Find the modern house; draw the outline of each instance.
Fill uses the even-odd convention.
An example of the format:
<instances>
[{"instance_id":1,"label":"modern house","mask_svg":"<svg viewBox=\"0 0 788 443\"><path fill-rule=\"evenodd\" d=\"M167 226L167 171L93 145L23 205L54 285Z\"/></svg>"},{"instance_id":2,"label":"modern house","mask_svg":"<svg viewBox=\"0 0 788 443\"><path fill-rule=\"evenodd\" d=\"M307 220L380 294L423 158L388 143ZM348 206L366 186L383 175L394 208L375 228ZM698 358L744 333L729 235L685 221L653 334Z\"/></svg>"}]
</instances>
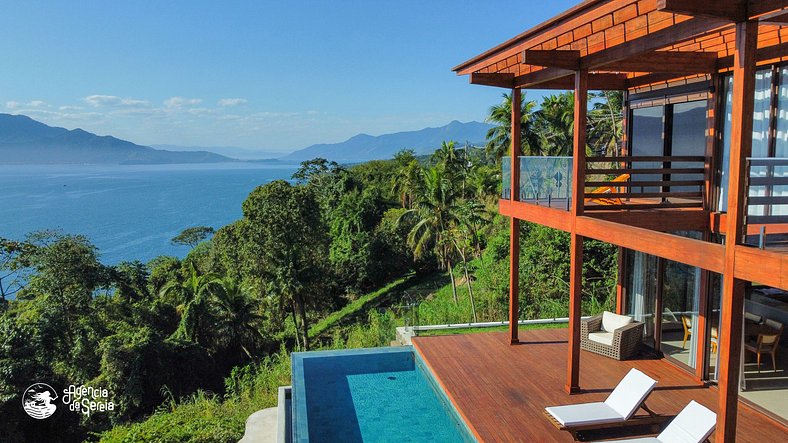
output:
<instances>
[{"instance_id":1,"label":"modern house","mask_svg":"<svg viewBox=\"0 0 788 443\"><path fill-rule=\"evenodd\" d=\"M483 440L511 440L533 431L547 441L565 439L541 417L541 410L552 403L582 402L608 391L630 366L662 378L652 408L674 414L694 398L717 413L716 442L788 440L788 361L778 339L788 318L788 2L780 0L589 0L453 68L457 75L468 75L472 84L503 88L512 94L512 151L504 163L504 190L498 211L511 219L510 334L415 338L415 345L477 437ZM570 324L568 338L552 330L518 335L519 222L523 220L565 231L571 234ZM644 323L642 341L655 358L619 362L581 350L583 239L599 240L619 246L619 274L616 310ZM529 157L520 155L520 105L523 89L574 90L573 157ZM586 152L588 91L624 91L624 134L612 152Z\"/></svg>"}]
</instances>

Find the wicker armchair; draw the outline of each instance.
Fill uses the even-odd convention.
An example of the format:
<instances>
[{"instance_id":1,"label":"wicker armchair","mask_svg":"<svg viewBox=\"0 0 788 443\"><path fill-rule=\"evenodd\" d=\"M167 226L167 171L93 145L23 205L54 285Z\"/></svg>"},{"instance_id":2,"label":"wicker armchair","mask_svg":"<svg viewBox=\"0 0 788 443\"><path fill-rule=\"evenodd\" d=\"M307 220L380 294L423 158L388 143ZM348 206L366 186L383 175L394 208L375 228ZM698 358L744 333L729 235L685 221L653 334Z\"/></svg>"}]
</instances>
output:
<instances>
[{"instance_id":1,"label":"wicker armchair","mask_svg":"<svg viewBox=\"0 0 788 443\"><path fill-rule=\"evenodd\" d=\"M612 344L609 346L589 339L589 333L600 332L602 329L602 315L597 315L581 322L581 340L580 345L582 349L609 357L618 360L623 360L635 355L638 351L642 340L644 324L641 322L634 321L613 331L613 337Z\"/></svg>"}]
</instances>

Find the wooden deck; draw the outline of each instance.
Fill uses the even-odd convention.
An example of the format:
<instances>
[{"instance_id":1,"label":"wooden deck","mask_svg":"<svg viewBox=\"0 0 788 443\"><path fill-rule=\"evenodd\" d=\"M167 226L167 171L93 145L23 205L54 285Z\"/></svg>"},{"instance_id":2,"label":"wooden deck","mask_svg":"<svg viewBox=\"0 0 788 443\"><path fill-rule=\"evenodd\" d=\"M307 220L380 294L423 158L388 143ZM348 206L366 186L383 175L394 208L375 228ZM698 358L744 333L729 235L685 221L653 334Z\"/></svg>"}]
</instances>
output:
<instances>
[{"instance_id":1,"label":"wooden deck","mask_svg":"<svg viewBox=\"0 0 788 443\"><path fill-rule=\"evenodd\" d=\"M543 329L520 331L520 345L508 345L508 333L483 333L414 338L413 343L456 407L480 441L571 442L570 433L556 429L542 413L545 406L598 401L602 401L630 368L635 367L658 381L658 386L646 402L658 414L675 415L692 399L717 411L717 390L699 384L687 373L663 360L636 360L621 362L581 351L580 382L583 393L570 396L563 390L566 378L567 329ZM738 417L737 442L788 441L788 428L740 402Z\"/></svg>"}]
</instances>

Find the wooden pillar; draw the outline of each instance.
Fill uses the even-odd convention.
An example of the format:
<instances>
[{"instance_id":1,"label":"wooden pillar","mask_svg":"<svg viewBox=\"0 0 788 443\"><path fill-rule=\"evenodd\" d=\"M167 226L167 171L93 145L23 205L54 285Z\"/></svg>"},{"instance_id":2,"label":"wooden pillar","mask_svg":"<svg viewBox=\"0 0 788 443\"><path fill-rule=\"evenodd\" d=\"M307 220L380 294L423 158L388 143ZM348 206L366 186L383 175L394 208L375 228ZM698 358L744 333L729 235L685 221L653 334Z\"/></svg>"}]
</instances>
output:
<instances>
[{"instance_id":1,"label":"wooden pillar","mask_svg":"<svg viewBox=\"0 0 788 443\"><path fill-rule=\"evenodd\" d=\"M578 70L575 74L573 140L573 164L571 220L569 316L569 335L566 391L571 394L579 392L580 346L580 333L583 262L583 237L576 233L576 218L583 215L584 204L585 174L585 156L587 121L587 104L588 70Z\"/></svg>"},{"instance_id":2,"label":"wooden pillar","mask_svg":"<svg viewBox=\"0 0 788 443\"><path fill-rule=\"evenodd\" d=\"M626 290L625 287L626 283L625 268L625 248L619 246L617 249L617 271L616 294L616 314L623 315L626 308L625 303Z\"/></svg>"},{"instance_id":3,"label":"wooden pillar","mask_svg":"<svg viewBox=\"0 0 788 443\"><path fill-rule=\"evenodd\" d=\"M735 246L742 243L742 231L745 213L744 199L747 191L745 187L746 159L751 154L753 119L755 75L755 54L757 42L757 21L749 21L736 24L733 76L731 141L730 148L729 187L723 286L721 306L722 316L720 330L719 356L720 360L718 383L719 389L719 409L717 417L716 442L731 443L735 441L742 340L744 293L744 281L734 278L734 270Z\"/></svg>"},{"instance_id":4,"label":"wooden pillar","mask_svg":"<svg viewBox=\"0 0 788 443\"><path fill-rule=\"evenodd\" d=\"M510 274L509 287L510 291L509 298L509 321L510 343L514 344L519 342L518 333L519 309L519 257L520 253L519 230L519 219L510 216ZM521 137L520 123L521 119L521 89L513 88L511 102L511 147L510 151L511 157L511 188L510 197L511 201L518 201L520 197L520 164L519 157L520 153Z\"/></svg>"}]
</instances>

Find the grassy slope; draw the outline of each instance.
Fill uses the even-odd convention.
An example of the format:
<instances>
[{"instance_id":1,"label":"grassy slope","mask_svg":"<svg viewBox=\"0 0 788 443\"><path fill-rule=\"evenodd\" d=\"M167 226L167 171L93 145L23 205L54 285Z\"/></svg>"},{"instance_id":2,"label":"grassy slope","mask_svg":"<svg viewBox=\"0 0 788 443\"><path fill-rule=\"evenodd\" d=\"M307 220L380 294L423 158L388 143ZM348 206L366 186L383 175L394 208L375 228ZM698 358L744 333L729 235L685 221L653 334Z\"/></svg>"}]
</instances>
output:
<instances>
[{"instance_id":1,"label":"grassy slope","mask_svg":"<svg viewBox=\"0 0 788 443\"><path fill-rule=\"evenodd\" d=\"M309 331L309 337L317 337L327 332L334 327L359 321L365 319L369 310L388 303L403 290L407 289L416 283L420 279L414 274L409 274L404 277L400 278L377 290L360 297L347 305L339 311L336 311L312 326Z\"/></svg>"}]
</instances>

